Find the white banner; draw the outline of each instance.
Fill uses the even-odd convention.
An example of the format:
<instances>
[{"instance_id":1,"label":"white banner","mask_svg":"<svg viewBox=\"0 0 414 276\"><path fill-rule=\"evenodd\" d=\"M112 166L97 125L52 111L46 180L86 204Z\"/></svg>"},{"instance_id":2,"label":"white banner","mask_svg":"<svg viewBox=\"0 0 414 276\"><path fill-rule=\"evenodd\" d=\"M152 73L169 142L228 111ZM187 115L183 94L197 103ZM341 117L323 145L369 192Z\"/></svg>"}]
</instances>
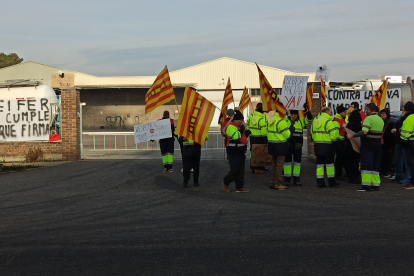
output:
<instances>
[{"instance_id":1,"label":"white banner","mask_svg":"<svg viewBox=\"0 0 414 276\"><path fill-rule=\"evenodd\" d=\"M0 100L0 141L21 141L44 140L48 140L50 131L49 124L49 111L50 103L48 98L35 98L31 99L9 100Z\"/></svg>"},{"instance_id":2,"label":"white banner","mask_svg":"<svg viewBox=\"0 0 414 276\"><path fill-rule=\"evenodd\" d=\"M306 101L306 92L307 88L308 76L285 76L282 89L281 96L281 100L284 106L288 109L303 110L304 108L303 106Z\"/></svg>"},{"instance_id":3,"label":"white banner","mask_svg":"<svg viewBox=\"0 0 414 276\"><path fill-rule=\"evenodd\" d=\"M327 95L328 107L332 108L333 114L336 114L336 106L342 105L346 108L349 108L352 102L358 102L360 109L363 109L364 105L369 102L371 98L375 91L367 91L351 90L329 89ZM401 88L396 88L394 89L388 89L387 94L385 108L389 109L392 112L396 111L400 111L401 97Z\"/></svg>"},{"instance_id":4,"label":"white banner","mask_svg":"<svg viewBox=\"0 0 414 276\"><path fill-rule=\"evenodd\" d=\"M169 119L164 119L157 121L148 123L134 126L134 134L135 142L136 144L144 142L172 137L171 124L171 120Z\"/></svg>"}]
</instances>

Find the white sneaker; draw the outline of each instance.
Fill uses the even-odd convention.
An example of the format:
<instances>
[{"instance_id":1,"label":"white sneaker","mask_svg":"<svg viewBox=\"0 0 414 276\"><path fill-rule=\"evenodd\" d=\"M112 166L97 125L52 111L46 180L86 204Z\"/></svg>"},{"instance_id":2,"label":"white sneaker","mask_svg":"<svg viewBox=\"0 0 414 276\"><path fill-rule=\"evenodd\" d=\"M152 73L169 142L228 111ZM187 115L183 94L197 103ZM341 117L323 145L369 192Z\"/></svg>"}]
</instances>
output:
<instances>
[{"instance_id":1,"label":"white sneaker","mask_svg":"<svg viewBox=\"0 0 414 276\"><path fill-rule=\"evenodd\" d=\"M182 170L181 168L179 172L182 173L183 173L183 167Z\"/></svg>"}]
</instances>

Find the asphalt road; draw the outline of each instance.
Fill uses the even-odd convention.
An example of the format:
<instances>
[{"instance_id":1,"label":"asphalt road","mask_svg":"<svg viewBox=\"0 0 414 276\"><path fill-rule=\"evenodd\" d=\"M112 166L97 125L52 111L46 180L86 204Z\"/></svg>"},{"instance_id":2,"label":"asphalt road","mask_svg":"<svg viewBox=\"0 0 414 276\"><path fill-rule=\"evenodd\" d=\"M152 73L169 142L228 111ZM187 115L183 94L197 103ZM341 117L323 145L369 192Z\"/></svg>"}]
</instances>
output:
<instances>
[{"instance_id":1,"label":"asphalt road","mask_svg":"<svg viewBox=\"0 0 414 276\"><path fill-rule=\"evenodd\" d=\"M228 169L224 160L203 160L199 188L182 189L182 175L178 172L162 173L161 160L104 160L75 162L58 166L0 175L0 275L413 275L414 266L412 257L414 242L411 232L414 227L412 208L414 192L401 189L401 185L388 182L383 183L379 192L356 193L357 185L343 183L340 189L316 189L315 164L303 161L303 187L293 187L282 192L268 189L269 173L258 175L246 174L246 188L252 189L250 193L243 194L233 192L228 195L220 191L221 179ZM182 166L176 165L176 172Z\"/></svg>"}]
</instances>

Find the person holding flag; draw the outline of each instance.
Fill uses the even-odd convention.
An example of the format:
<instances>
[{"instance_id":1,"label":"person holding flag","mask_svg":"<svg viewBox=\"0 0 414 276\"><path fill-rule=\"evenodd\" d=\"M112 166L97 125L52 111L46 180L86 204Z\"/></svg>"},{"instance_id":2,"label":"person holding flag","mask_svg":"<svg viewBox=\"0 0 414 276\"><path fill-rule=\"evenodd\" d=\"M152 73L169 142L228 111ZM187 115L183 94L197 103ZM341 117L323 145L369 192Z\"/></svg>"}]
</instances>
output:
<instances>
[{"instance_id":1,"label":"person holding flag","mask_svg":"<svg viewBox=\"0 0 414 276\"><path fill-rule=\"evenodd\" d=\"M250 140L250 150L252 153L253 145L258 144L264 145L267 144L267 128L268 122L267 117L264 113L262 103L257 103L256 108L254 112L250 114L247 120L247 129L251 131ZM265 167L255 167L250 165L250 173L261 174L265 172ZM251 158L251 153L250 156Z\"/></svg>"},{"instance_id":2,"label":"person holding flag","mask_svg":"<svg viewBox=\"0 0 414 276\"><path fill-rule=\"evenodd\" d=\"M201 144L197 143L190 139L179 136L179 140L183 145L182 155L183 165L183 178L184 176L183 188L188 188L188 183L190 179L191 172L193 169L193 182L195 187L199 187L199 172L201 153ZM209 137L207 133L205 140L206 141Z\"/></svg>"},{"instance_id":3,"label":"person holding flag","mask_svg":"<svg viewBox=\"0 0 414 276\"><path fill-rule=\"evenodd\" d=\"M230 171L224 178L222 184L224 193L230 193L229 186L231 182L235 182L236 186L236 192L244 193L250 191L244 188L244 177L246 153L248 140L247 139L249 133L243 123L244 122L244 118L243 114L239 111L235 109L235 114L232 119L231 123L227 126L226 133L226 150L228 157L230 167Z\"/></svg>"},{"instance_id":4,"label":"person holding flag","mask_svg":"<svg viewBox=\"0 0 414 276\"><path fill-rule=\"evenodd\" d=\"M157 77L152 85L145 95L145 112L146 114L152 111L156 108L175 99L175 95L173 89L170 79L168 69L166 65L165 67L160 73ZM164 168L163 172L173 172L172 166L173 162L174 148L174 121L170 118L169 111L164 111L162 119L170 119L171 121L171 125L172 137L159 140L162 157Z\"/></svg>"}]
</instances>

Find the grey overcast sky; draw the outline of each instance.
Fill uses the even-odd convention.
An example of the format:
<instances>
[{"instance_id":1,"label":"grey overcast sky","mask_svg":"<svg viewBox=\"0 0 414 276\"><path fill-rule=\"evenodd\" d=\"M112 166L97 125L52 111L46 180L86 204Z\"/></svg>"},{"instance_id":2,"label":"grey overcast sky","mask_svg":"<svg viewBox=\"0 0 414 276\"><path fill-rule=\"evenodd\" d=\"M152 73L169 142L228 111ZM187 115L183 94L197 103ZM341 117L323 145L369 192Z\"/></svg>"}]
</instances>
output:
<instances>
[{"instance_id":1,"label":"grey overcast sky","mask_svg":"<svg viewBox=\"0 0 414 276\"><path fill-rule=\"evenodd\" d=\"M77 0L65 1L33 0L3 0L1 5L2 11L0 18L0 52L10 53L15 52L26 61L33 61L99 76L126 76L157 75L167 63L170 71L172 71L222 57L228 57L296 72L314 72L317 66L325 64L332 68L330 80L345 81L389 75L414 76L414 61L412 29L414 25L414 1L352 0L335 1L315 0L267 1L255 0L219 1L215 0L205 1L194 0L158 1L113 1Z\"/></svg>"}]
</instances>

